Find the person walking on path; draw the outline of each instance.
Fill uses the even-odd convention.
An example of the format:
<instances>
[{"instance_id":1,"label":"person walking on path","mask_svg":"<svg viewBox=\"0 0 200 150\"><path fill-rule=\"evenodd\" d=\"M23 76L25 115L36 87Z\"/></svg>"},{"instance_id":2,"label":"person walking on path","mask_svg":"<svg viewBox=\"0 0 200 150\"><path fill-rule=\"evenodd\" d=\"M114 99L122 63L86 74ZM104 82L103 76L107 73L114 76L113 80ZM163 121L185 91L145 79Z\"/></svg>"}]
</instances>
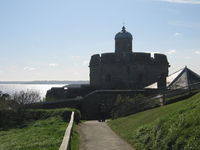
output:
<instances>
[{"instance_id":1,"label":"person walking on path","mask_svg":"<svg viewBox=\"0 0 200 150\"><path fill-rule=\"evenodd\" d=\"M106 122L99 123L98 121L86 121L86 122L79 124L78 131L80 138L81 143L79 149L80 150L134 150L132 147L123 140L115 133L110 129Z\"/></svg>"},{"instance_id":2,"label":"person walking on path","mask_svg":"<svg viewBox=\"0 0 200 150\"><path fill-rule=\"evenodd\" d=\"M99 120L98 118L99 122L105 122L105 121L107 114L107 108L105 104L103 103L101 104L100 102L99 107Z\"/></svg>"}]
</instances>

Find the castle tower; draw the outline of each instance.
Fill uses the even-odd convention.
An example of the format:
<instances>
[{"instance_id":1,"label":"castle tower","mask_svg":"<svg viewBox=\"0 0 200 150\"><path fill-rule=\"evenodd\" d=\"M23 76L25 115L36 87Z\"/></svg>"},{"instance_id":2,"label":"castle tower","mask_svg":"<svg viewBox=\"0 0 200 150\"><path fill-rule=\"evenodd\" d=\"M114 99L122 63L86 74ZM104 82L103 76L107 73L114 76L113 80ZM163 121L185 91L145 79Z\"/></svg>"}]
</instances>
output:
<instances>
[{"instance_id":1,"label":"castle tower","mask_svg":"<svg viewBox=\"0 0 200 150\"><path fill-rule=\"evenodd\" d=\"M121 32L117 33L115 36L115 53L132 53L132 38L133 40L131 33L130 33L126 31L124 26L123 25Z\"/></svg>"},{"instance_id":2,"label":"castle tower","mask_svg":"<svg viewBox=\"0 0 200 150\"><path fill-rule=\"evenodd\" d=\"M168 70L169 64L166 55L162 54L155 54L152 58L150 53L136 52L132 52L132 40L133 38L131 34L125 30L125 27L123 26L122 30L115 35L115 52L111 53L96 54L92 55L90 62L90 85L98 89L142 89L147 86L157 81L159 75L168 76Z\"/></svg>"}]
</instances>

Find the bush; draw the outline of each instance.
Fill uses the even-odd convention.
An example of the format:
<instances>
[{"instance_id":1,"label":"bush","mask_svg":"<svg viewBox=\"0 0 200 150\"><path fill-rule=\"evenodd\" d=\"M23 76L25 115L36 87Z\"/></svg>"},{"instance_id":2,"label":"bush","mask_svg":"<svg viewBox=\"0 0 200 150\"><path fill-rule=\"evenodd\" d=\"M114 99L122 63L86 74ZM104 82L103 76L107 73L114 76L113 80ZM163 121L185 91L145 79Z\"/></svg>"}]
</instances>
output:
<instances>
[{"instance_id":1,"label":"bush","mask_svg":"<svg viewBox=\"0 0 200 150\"><path fill-rule=\"evenodd\" d=\"M62 108L60 109L34 109L36 110L27 109L25 114L23 116L19 115L17 111L12 110L8 110L2 111L0 109L0 128L7 129L14 127L22 127L28 122L32 120L42 120L53 117L57 117L58 116L62 118L63 120L63 121L67 122L69 121L71 116L71 112L74 111L75 113L75 122L77 123L81 122L80 121L81 116L80 111L73 109L66 108Z\"/></svg>"},{"instance_id":2,"label":"bush","mask_svg":"<svg viewBox=\"0 0 200 150\"><path fill-rule=\"evenodd\" d=\"M136 110L136 108L139 102L141 102L144 98L145 97L141 94L136 94L135 96L131 97L126 97L122 98L120 94L119 96L118 94L117 99L114 105L115 105L114 112L113 110L112 115L113 119L125 116L131 112Z\"/></svg>"},{"instance_id":3,"label":"bush","mask_svg":"<svg viewBox=\"0 0 200 150\"><path fill-rule=\"evenodd\" d=\"M127 106L135 104L137 104L138 100L140 100L144 98L145 97L141 94L136 94L136 95L132 97L127 97L129 96L122 98L122 96L120 95L117 96L117 101L116 99L115 105L116 107Z\"/></svg>"},{"instance_id":4,"label":"bush","mask_svg":"<svg viewBox=\"0 0 200 150\"><path fill-rule=\"evenodd\" d=\"M69 121L71 116L71 112L74 111L75 113L75 120L78 124L80 122L81 114L79 110L67 108L61 108L59 109L36 109L32 110L34 109L27 110L27 119L34 119L32 120L44 119L52 117L58 116L62 117L63 120L67 122Z\"/></svg>"}]
</instances>

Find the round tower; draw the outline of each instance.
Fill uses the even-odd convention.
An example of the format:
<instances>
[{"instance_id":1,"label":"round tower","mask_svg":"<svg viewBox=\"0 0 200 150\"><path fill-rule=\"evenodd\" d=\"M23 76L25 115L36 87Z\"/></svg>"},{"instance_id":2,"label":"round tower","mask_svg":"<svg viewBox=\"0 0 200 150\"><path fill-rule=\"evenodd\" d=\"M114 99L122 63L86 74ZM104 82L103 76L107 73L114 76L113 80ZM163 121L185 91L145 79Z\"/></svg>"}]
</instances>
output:
<instances>
[{"instance_id":1,"label":"round tower","mask_svg":"<svg viewBox=\"0 0 200 150\"><path fill-rule=\"evenodd\" d=\"M132 38L133 40L131 33L127 32L124 26L123 25L121 32L117 33L115 36L115 53L132 53Z\"/></svg>"}]
</instances>

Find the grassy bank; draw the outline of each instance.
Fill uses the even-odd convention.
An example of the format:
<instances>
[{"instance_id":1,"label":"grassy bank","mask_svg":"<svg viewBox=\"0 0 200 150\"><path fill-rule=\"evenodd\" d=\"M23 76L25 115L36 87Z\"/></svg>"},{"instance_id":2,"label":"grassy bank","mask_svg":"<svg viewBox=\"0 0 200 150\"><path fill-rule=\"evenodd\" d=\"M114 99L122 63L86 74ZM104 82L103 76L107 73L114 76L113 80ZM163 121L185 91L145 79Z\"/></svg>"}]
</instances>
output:
<instances>
[{"instance_id":1,"label":"grassy bank","mask_svg":"<svg viewBox=\"0 0 200 150\"><path fill-rule=\"evenodd\" d=\"M78 126L74 124L72 135L71 148L71 150L79 150L80 139L79 135L77 131Z\"/></svg>"},{"instance_id":2,"label":"grassy bank","mask_svg":"<svg viewBox=\"0 0 200 150\"><path fill-rule=\"evenodd\" d=\"M29 111L29 117L28 121L25 122L19 126L18 123L15 127L3 129L3 127L0 131L0 149L5 150L12 150L10 149L19 150L36 150L40 149L47 150L52 150L59 149L60 146L63 138L63 136L68 125L69 117L71 113L71 109L53 109L51 110L33 110Z\"/></svg>"},{"instance_id":3,"label":"grassy bank","mask_svg":"<svg viewBox=\"0 0 200 150\"><path fill-rule=\"evenodd\" d=\"M109 122L108 123L112 129L118 133L121 137L125 139L131 144L138 149L143 149L141 150L148 149L150 150L155 149L160 149L164 150L171 149L177 150L182 149L200 149L200 106L200 93L186 100L172 104L162 107L146 111L126 117L117 119Z\"/></svg>"},{"instance_id":4,"label":"grassy bank","mask_svg":"<svg viewBox=\"0 0 200 150\"><path fill-rule=\"evenodd\" d=\"M66 126L67 128L67 123L63 121L61 117L53 117L47 119L35 121L28 123L26 127L19 129L21 128L12 129L5 131L0 131L0 149L4 150L19 149L19 150L26 149L26 150L31 149L44 149L49 150L58 149L62 141L63 136L65 132Z\"/></svg>"}]
</instances>

